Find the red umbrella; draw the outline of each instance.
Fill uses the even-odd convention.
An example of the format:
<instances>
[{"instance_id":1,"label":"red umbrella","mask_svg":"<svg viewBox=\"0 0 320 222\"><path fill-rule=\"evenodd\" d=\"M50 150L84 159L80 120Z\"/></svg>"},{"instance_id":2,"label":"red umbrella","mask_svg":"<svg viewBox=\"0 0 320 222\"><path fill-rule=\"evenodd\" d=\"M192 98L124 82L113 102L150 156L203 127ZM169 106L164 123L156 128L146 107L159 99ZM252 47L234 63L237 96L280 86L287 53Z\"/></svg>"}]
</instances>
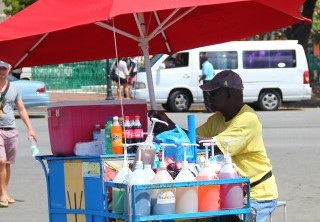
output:
<instances>
[{"instance_id":1,"label":"red umbrella","mask_svg":"<svg viewBox=\"0 0 320 222\"><path fill-rule=\"evenodd\" d=\"M170 53L181 50L238 39L252 35L266 32L297 23L310 22L300 15L300 8L304 0L173 0L69 0L38 0L34 4L0 24L0 58L10 63L15 67L21 67L50 64L54 64L128 56L140 55L141 50L145 58L151 108L155 108L153 85L149 60L149 54L162 53Z\"/></svg>"}]
</instances>

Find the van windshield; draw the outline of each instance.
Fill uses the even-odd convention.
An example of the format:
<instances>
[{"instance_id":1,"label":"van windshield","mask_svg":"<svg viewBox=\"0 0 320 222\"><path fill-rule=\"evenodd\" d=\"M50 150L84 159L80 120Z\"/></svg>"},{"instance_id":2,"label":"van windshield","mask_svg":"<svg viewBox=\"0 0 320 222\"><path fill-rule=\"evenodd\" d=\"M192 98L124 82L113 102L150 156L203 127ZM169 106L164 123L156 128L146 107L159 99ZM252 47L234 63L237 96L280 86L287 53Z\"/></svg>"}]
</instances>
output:
<instances>
[{"instance_id":1,"label":"van windshield","mask_svg":"<svg viewBox=\"0 0 320 222\"><path fill-rule=\"evenodd\" d=\"M161 58L163 54L157 54L153 56L150 58L150 65L151 67ZM141 72L145 72L145 67L143 63L142 67L141 65L139 71Z\"/></svg>"}]
</instances>

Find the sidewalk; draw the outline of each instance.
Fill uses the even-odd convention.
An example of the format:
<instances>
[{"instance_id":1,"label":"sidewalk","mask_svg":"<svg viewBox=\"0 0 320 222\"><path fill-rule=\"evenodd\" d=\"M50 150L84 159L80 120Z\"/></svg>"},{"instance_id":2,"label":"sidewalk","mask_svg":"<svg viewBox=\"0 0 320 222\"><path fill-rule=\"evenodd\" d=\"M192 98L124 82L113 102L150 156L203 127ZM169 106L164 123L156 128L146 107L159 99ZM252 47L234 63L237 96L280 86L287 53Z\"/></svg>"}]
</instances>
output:
<instances>
[{"instance_id":1,"label":"sidewalk","mask_svg":"<svg viewBox=\"0 0 320 222\"><path fill-rule=\"evenodd\" d=\"M70 101L83 101L90 100L88 101L101 100L105 100L107 96L106 97L106 93L83 93L77 92L77 93L59 92L50 92L49 94L51 99L51 103L55 102Z\"/></svg>"},{"instance_id":2,"label":"sidewalk","mask_svg":"<svg viewBox=\"0 0 320 222\"><path fill-rule=\"evenodd\" d=\"M56 102L69 101L87 101L104 100L107 98L106 93L83 93L79 92L75 93L61 92L50 92L51 102L52 103ZM311 99L312 100L291 103L287 103L282 105L281 109L294 108L305 108L320 107L320 91L318 88L316 92L315 89ZM204 107L202 103L198 104L192 104L191 108L189 109L192 111L199 111L204 110ZM158 107L159 110L163 110L163 109L160 104Z\"/></svg>"}]
</instances>

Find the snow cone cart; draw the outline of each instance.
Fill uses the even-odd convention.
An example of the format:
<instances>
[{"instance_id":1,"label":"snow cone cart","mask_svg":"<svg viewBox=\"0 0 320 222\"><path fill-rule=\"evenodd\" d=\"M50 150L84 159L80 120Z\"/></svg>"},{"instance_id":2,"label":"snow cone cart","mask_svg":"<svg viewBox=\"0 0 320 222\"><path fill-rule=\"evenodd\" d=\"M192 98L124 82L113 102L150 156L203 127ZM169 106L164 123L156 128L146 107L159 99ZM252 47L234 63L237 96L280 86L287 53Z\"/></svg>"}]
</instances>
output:
<instances>
[{"instance_id":1,"label":"snow cone cart","mask_svg":"<svg viewBox=\"0 0 320 222\"><path fill-rule=\"evenodd\" d=\"M200 167L197 163L188 164L187 151L193 149L197 151L196 144L190 143L182 143L183 156L181 168L176 167L175 175L169 174L168 166L177 163L169 162L170 158L165 158L170 150L178 149L175 144L165 143L159 144L162 155L160 166L156 169L157 173L152 175L146 172L144 168L150 160L154 161L156 150L152 135L153 125L144 142L137 143L138 149L137 154L130 154L127 161L126 146L124 144L124 154L117 155L113 154L108 155L104 154L98 155L94 152L79 156L74 155L74 147L77 142L92 141L92 130L96 124L105 125L109 116L123 116L123 110L127 110L125 115L140 115L144 132L147 132L148 125L146 105L145 101L132 101L128 100L121 104L117 101L73 102L52 104L48 107L48 117L51 148L53 155L36 156L44 171L47 185L49 222L103 222L111 220L139 221L195 219L227 215L242 215L246 222L246 214L250 214L250 184L248 179L237 176L233 177L228 170L234 170L230 157L225 156L226 168L221 167L219 177L216 169L212 168L208 155L206 151L204 165ZM243 185L248 185L248 195L244 201L242 189ZM213 146L213 141L203 141L203 145L208 148ZM188 116L189 131L194 133L190 126L194 127L194 123L190 125ZM135 167L133 171L128 166L131 161ZM198 166L199 172L195 172L194 166Z\"/></svg>"}]
</instances>

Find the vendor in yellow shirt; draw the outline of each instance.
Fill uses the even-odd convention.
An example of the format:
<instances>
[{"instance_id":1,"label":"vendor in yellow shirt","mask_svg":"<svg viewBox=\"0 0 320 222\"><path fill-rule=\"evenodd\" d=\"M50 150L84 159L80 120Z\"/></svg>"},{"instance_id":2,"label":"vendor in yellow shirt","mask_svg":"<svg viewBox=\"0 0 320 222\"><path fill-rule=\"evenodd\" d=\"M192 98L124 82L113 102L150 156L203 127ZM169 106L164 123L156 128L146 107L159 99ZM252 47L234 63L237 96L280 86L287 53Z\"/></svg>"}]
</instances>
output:
<instances>
[{"instance_id":1,"label":"vendor in yellow shirt","mask_svg":"<svg viewBox=\"0 0 320 222\"><path fill-rule=\"evenodd\" d=\"M196 129L197 137L197 141L204 139L215 139L217 146L215 151L221 152L225 155L225 146L222 145L222 141L238 138L240 141L229 143L229 150L232 160L238 167L241 175L250 179L251 188L250 197L251 197L250 204L257 212L256 222L262 222L266 221L272 211L276 208L278 195L277 187L275 178L272 174L272 166L266 152L262 135L262 125L255 111L247 105L243 104L243 84L239 75L231 70L226 70L219 73L209 82L199 87L204 91L208 93L214 114L202 125ZM163 130L163 125L155 126L155 131L162 131L171 129L175 126L174 122L167 117L163 112L151 111L149 115L163 120L169 123L169 128Z\"/></svg>"}]
</instances>

